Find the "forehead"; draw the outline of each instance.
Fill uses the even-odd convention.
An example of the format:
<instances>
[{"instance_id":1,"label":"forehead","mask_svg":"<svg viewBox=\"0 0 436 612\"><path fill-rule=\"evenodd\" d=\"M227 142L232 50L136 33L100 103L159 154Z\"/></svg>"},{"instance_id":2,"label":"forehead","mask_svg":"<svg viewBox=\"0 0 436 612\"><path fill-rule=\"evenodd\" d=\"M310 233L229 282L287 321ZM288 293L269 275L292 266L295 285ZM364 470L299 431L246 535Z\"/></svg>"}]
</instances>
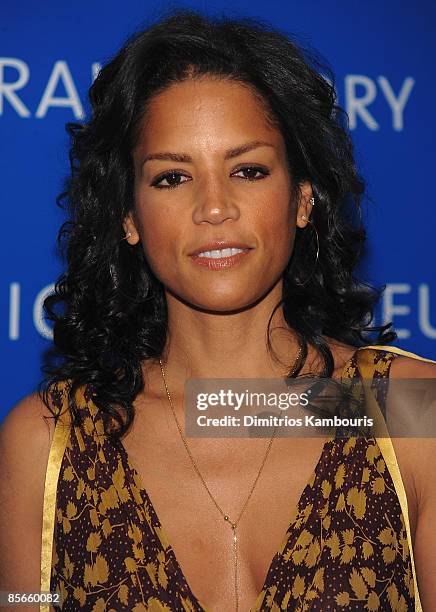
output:
<instances>
[{"instance_id":1,"label":"forehead","mask_svg":"<svg viewBox=\"0 0 436 612\"><path fill-rule=\"evenodd\" d=\"M237 142L268 138L278 145L282 146L282 134L272 123L269 117L267 108L261 97L247 85L226 79L214 77L203 77L183 81L172 85L153 97L149 103L138 134L137 148L153 149L164 144L168 146L193 145L211 146L216 147L220 142L224 149L233 146Z\"/></svg>"}]
</instances>

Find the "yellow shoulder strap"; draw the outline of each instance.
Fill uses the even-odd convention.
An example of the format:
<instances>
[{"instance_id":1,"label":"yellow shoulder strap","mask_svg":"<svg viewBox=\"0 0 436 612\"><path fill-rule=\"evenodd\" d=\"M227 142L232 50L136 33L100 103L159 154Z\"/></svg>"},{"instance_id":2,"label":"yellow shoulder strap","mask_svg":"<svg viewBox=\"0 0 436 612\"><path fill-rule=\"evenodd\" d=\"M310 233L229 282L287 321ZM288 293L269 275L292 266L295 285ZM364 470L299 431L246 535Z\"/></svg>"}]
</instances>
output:
<instances>
[{"instance_id":1,"label":"yellow shoulder strap","mask_svg":"<svg viewBox=\"0 0 436 612\"><path fill-rule=\"evenodd\" d=\"M412 352L407 351L398 347L375 345L371 345L367 346L361 347L360 351L367 349L385 350L394 353L404 356L417 359L421 361L432 363L436 363L436 361L431 359L420 356Z\"/></svg>"},{"instance_id":2,"label":"yellow shoulder strap","mask_svg":"<svg viewBox=\"0 0 436 612\"><path fill-rule=\"evenodd\" d=\"M363 385L366 398L368 412L377 419L380 429L383 433L383 437L375 437L376 440L390 474L392 478L399 501L404 519L410 555L413 576L415 596L415 612L422 612L422 606L420 600L413 554L413 550L407 499L404 485L394 448L378 403L374 395L368 385ZM362 347L357 354L357 362L359 371L363 379L372 380L375 368L373 350L386 350L390 352L432 363L436 363L436 361L422 357L416 354L404 350L397 347L375 345L373 346Z\"/></svg>"},{"instance_id":3,"label":"yellow shoulder strap","mask_svg":"<svg viewBox=\"0 0 436 612\"><path fill-rule=\"evenodd\" d=\"M65 449L69 438L71 419L69 410L65 410L58 419L55 428L48 459L45 482L43 509L42 535L41 554L41 592L50 592L53 546L54 529L56 517L56 502L57 486L60 469ZM47 604L40 604L40 612L50 612L51 606Z\"/></svg>"}]
</instances>

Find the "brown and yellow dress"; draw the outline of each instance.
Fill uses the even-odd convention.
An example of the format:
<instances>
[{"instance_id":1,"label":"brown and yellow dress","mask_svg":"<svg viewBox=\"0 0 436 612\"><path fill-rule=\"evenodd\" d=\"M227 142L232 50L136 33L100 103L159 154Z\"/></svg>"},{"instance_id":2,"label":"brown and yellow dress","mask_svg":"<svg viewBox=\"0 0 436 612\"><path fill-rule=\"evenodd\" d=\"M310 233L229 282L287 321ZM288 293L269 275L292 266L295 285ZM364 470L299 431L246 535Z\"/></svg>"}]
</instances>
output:
<instances>
[{"instance_id":1,"label":"brown and yellow dress","mask_svg":"<svg viewBox=\"0 0 436 612\"><path fill-rule=\"evenodd\" d=\"M85 387L77 394L76 403L86 414L81 427L71 427L67 410L57 421L49 457L45 485L41 565L41 590L61 592L64 611L206 611L188 584L146 491L122 444L110 441L104 434L102 418ZM390 438L331 437L324 446L320 457L294 511L290 510L289 527L269 568L262 590L251 608L251 612L263 610L334 611L339 610L400 611L421 610L416 579L405 490ZM398 354L424 360L415 354L391 347L364 347L356 351L343 370L343 379L388 378L391 362ZM51 395L53 407L65 408L65 387L60 385Z\"/></svg>"}]
</instances>

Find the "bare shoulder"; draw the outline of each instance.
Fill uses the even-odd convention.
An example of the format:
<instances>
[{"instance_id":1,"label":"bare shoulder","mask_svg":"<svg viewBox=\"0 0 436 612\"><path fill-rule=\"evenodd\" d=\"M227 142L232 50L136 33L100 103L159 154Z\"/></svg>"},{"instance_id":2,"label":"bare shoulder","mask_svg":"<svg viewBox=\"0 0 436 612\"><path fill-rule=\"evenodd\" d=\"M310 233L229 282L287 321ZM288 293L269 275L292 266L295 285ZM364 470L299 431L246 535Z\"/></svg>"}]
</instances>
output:
<instances>
[{"instance_id":1,"label":"bare shoulder","mask_svg":"<svg viewBox=\"0 0 436 612\"><path fill-rule=\"evenodd\" d=\"M416 473L424 477L421 483L421 488L424 487L429 480L427 479L426 469L433 471L433 464L436 453L436 436L428 437L414 437L399 439L396 445L409 450L411 463L414 467ZM392 362L390 369L389 376L391 380L408 379L436 379L436 362L412 353L410 356L398 355ZM409 413L409 418L413 419L417 409L416 403L410 401L406 408ZM433 402L425 408L433 412L432 422L436 425L436 402ZM421 432L422 427L416 429Z\"/></svg>"},{"instance_id":2,"label":"bare shoulder","mask_svg":"<svg viewBox=\"0 0 436 612\"><path fill-rule=\"evenodd\" d=\"M54 421L53 416L48 408L36 392L25 397L14 406L7 414L0 426L0 444L3 449L10 447L21 441L25 443L25 447L35 442L38 444L50 444L54 429Z\"/></svg>"},{"instance_id":3,"label":"bare shoulder","mask_svg":"<svg viewBox=\"0 0 436 612\"><path fill-rule=\"evenodd\" d=\"M27 486L32 486L33 481L32 474L46 468L50 446L54 431L55 424L50 411L36 392L25 397L12 408L6 416L0 426L0 463L1 473L12 482L17 483L21 480L28 479Z\"/></svg>"},{"instance_id":4,"label":"bare shoulder","mask_svg":"<svg viewBox=\"0 0 436 612\"><path fill-rule=\"evenodd\" d=\"M390 369L389 376L391 380L400 379L436 379L436 361L411 353L408 355L398 354L392 362ZM403 439L403 446L413 449L414 464L419 456L423 460L426 455L433 460L430 463L420 462L419 471L422 475L427 467L433 469L434 456L436 456L436 437L412 437ZM412 419L417 409L416 400L414 402L410 401L410 406L405 406L409 412ZM435 415L432 420L436 423L436 401L426 406L426 410L432 410ZM404 401L409 397L403 391ZM398 395L393 394L395 401ZM434 388L433 382L431 387ZM422 427L418 430L421 431Z\"/></svg>"},{"instance_id":5,"label":"bare shoulder","mask_svg":"<svg viewBox=\"0 0 436 612\"><path fill-rule=\"evenodd\" d=\"M417 355L412 356L398 355L397 356L392 363L390 370L390 378L436 378L436 361L431 360Z\"/></svg>"}]
</instances>

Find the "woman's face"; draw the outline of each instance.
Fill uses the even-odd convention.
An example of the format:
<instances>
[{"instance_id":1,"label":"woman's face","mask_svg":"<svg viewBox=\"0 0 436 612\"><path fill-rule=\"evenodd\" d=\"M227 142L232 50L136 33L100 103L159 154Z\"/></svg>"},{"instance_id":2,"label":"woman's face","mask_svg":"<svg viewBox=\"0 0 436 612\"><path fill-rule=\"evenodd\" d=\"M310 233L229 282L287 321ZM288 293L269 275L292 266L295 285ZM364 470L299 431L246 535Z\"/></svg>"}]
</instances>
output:
<instances>
[{"instance_id":1,"label":"woman's face","mask_svg":"<svg viewBox=\"0 0 436 612\"><path fill-rule=\"evenodd\" d=\"M125 219L124 228L132 233L128 240L133 245L140 240L151 269L172 296L204 310L224 312L249 306L275 288L281 298L280 279L292 253L296 222L303 228L306 222L297 217L297 204L291 196L291 181L287 167L284 141L280 132L269 123L259 101L249 88L235 82L204 77L196 80L187 80L171 86L153 98L141 127L138 143L133 153L135 173L135 210ZM309 184L303 184L298 214L310 214L308 200L312 194ZM245 253L230 259L209 251L231 248L231 244L237 244ZM199 249L210 253L205 256L193 256Z\"/></svg>"}]
</instances>

